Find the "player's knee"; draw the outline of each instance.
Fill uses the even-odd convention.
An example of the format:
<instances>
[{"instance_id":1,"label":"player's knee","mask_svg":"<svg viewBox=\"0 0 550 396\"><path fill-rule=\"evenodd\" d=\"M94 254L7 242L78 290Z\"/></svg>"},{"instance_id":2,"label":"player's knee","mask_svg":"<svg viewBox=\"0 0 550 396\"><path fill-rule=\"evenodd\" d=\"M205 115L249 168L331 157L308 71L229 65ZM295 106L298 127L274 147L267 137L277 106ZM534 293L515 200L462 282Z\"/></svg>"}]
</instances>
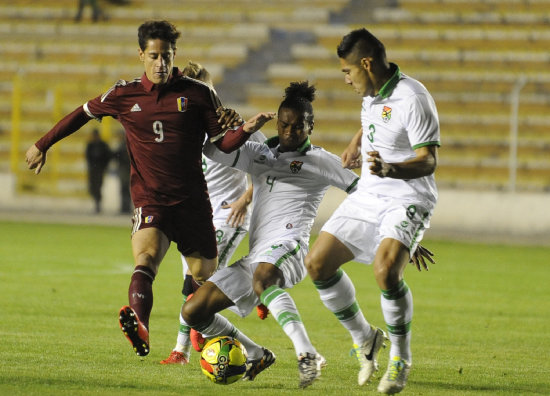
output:
<instances>
[{"instance_id":1,"label":"player's knee","mask_svg":"<svg viewBox=\"0 0 550 396\"><path fill-rule=\"evenodd\" d=\"M195 267L190 271L193 278L198 284L202 284L212 276L216 269L216 266L212 264L212 265L208 264L204 264L199 267Z\"/></svg>"},{"instance_id":2,"label":"player's knee","mask_svg":"<svg viewBox=\"0 0 550 396\"><path fill-rule=\"evenodd\" d=\"M319 256L315 254L310 251L307 255L305 259L305 265L309 275L313 281L319 280L323 280L323 266Z\"/></svg>"},{"instance_id":3,"label":"player's knee","mask_svg":"<svg viewBox=\"0 0 550 396\"><path fill-rule=\"evenodd\" d=\"M382 289L387 290L393 287L398 284L401 276L398 266L397 267L393 261L384 260L380 262L375 262L374 268L374 272L375 278L378 284Z\"/></svg>"},{"instance_id":4,"label":"player's knee","mask_svg":"<svg viewBox=\"0 0 550 396\"><path fill-rule=\"evenodd\" d=\"M187 324L191 326L201 322L202 321L200 305L197 301L193 301L193 299L190 299L183 305L181 311L181 315L184 320Z\"/></svg>"},{"instance_id":5,"label":"player's knee","mask_svg":"<svg viewBox=\"0 0 550 396\"><path fill-rule=\"evenodd\" d=\"M156 274L158 269L158 265L155 261L154 257L150 254L147 252L143 252L136 256L136 267L139 266L143 266L148 268L152 270L154 274Z\"/></svg>"}]
</instances>

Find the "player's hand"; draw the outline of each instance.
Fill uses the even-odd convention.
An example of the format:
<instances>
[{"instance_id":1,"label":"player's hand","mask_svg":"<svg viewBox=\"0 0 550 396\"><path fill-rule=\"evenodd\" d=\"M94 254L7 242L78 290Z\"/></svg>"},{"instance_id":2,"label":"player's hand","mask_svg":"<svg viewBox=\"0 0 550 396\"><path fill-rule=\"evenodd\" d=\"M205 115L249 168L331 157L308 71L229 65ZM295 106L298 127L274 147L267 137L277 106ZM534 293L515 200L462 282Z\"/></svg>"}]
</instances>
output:
<instances>
[{"instance_id":1,"label":"player's hand","mask_svg":"<svg viewBox=\"0 0 550 396\"><path fill-rule=\"evenodd\" d=\"M233 109L220 106L217 108L216 112L219 116L218 122L224 130L230 128L242 125L243 121L242 116Z\"/></svg>"},{"instance_id":2,"label":"player's hand","mask_svg":"<svg viewBox=\"0 0 550 396\"><path fill-rule=\"evenodd\" d=\"M410 260L411 264L415 265L419 272L421 272L423 267L425 271L429 271L428 265L426 260L433 264L437 264L433 258L434 254L429 250L419 244L413 255Z\"/></svg>"},{"instance_id":3,"label":"player's hand","mask_svg":"<svg viewBox=\"0 0 550 396\"><path fill-rule=\"evenodd\" d=\"M46 160L46 153L41 152L34 144L27 150L26 155L26 162L30 170L35 169L35 174L39 174Z\"/></svg>"},{"instance_id":4,"label":"player's hand","mask_svg":"<svg viewBox=\"0 0 550 396\"><path fill-rule=\"evenodd\" d=\"M367 153L370 157L366 160L370 164L369 168L372 174L376 175L380 177L387 177L391 173L393 169L391 164L385 162L381 157L379 151L371 151Z\"/></svg>"},{"instance_id":5,"label":"player's hand","mask_svg":"<svg viewBox=\"0 0 550 396\"><path fill-rule=\"evenodd\" d=\"M244 224L245 219L247 212L247 205L246 200L241 197L237 201L227 204L222 205L222 209L231 209L231 210L227 218L226 223L232 227L235 228Z\"/></svg>"},{"instance_id":6,"label":"player's hand","mask_svg":"<svg viewBox=\"0 0 550 396\"><path fill-rule=\"evenodd\" d=\"M262 112L253 117L246 121L243 128L246 133L253 133L259 130L269 121L275 118L276 113L272 112Z\"/></svg>"},{"instance_id":7,"label":"player's hand","mask_svg":"<svg viewBox=\"0 0 550 396\"><path fill-rule=\"evenodd\" d=\"M353 169L360 168L362 164L362 159L361 154L359 149L350 145L344 151L341 156L342 166L348 169Z\"/></svg>"}]
</instances>

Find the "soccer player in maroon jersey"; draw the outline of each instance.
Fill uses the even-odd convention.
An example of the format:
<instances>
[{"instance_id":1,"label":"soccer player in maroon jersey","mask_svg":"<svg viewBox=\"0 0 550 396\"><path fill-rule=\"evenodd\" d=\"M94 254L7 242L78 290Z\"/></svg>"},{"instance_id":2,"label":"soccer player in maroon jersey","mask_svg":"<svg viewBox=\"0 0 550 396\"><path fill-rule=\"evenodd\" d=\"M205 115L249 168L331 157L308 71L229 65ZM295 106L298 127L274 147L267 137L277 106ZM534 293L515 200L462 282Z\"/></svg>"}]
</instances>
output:
<instances>
[{"instance_id":1,"label":"soccer player in maroon jersey","mask_svg":"<svg viewBox=\"0 0 550 396\"><path fill-rule=\"evenodd\" d=\"M128 291L129 305L121 308L119 320L121 329L132 345L137 355L144 356L149 353L149 318L153 302L152 285L160 264L172 241L176 243L179 251L184 255L195 280L202 282L214 272L217 266L217 253L215 231L212 222L212 211L202 170L202 148L206 135L221 151L230 152L243 144L249 136L275 115L270 113L260 114L235 129L228 129L235 113L222 112L217 94L205 84L183 76L174 64L176 41L180 34L172 24L166 21L148 21L138 28L139 57L146 70L141 77L130 81L120 80L105 93L87 102L62 119L46 134L27 150L26 157L27 166L38 174L45 163L47 150L55 143L75 132L92 119L100 120L107 115L117 119L125 129L126 141L131 163L131 194L135 209L133 220L132 247L135 265Z\"/></svg>"}]
</instances>

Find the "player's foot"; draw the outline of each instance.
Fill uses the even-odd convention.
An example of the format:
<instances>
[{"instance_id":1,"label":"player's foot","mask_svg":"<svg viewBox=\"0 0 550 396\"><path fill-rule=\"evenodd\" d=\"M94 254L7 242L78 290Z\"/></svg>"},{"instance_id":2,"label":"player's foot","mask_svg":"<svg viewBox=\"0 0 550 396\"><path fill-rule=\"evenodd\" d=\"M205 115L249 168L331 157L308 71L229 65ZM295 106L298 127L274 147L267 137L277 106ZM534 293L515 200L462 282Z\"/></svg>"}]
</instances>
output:
<instances>
[{"instance_id":1,"label":"player's foot","mask_svg":"<svg viewBox=\"0 0 550 396\"><path fill-rule=\"evenodd\" d=\"M351 351L351 355L356 357L359 363L360 367L358 375L358 384L361 386L367 382L378 369L378 364L377 360L380 349L386 346L384 342L388 339L384 331L379 328L372 327L375 333L373 338L364 342L359 347L356 343Z\"/></svg>"},{"instance_id":2,"label":"player's foot","mask_svg":"<svg viewBox=\"0 0 550 396\"><path fill-rule=\"evenodd\" d=\"M147 328L142 323L133 309L129 306L124 306L120 309L119 316L119 321L120 327L126 337L130 342L135 352L139 356L146 356L149 352L149 334Z\"/></svg>"},{"instance_id":3,"label":"player's foot","mask_svg":"<svg viewBox=\"0 0 550 396\"><path fill-rule=\"evenodd\" d=\"M407 361L396 356L389 361L388 368L381 380L378 387L378 392L386 394L393 394L398 393L404 389L406 385L411 366Z\"/></svg>"},{"instance_id":4,"label":"player's foot","mask_svg":"<svg viewBox=\"0 0 550 396\"><path fill-rule=\"evenodd\" d=\"M190 337L191 343L193 347L197 352L201 352L203 348L207 341L200 332L195 331L197 330L191 329L190 332Z\"/></svg>"},{"instance_id":5,"label":"player's foot","mask_svg":"<svg viewBox=\"0 0 550 396\"><path fill-rule=\"evenodd\" d=\"M257 375L261 372L266 369L270 366L275 362L276 356L269 350L265 348L261 348L263 349L263 356L259 359L251 361L247 361L246 366L246 371L242 379L244 381L250 381L254 380Z\"/></svg>"},{"instance_id":6,"label":"player's foot","mask_svg":"<svg viewBox=\"0 0 550 396\"><path fill-rule=\"evenodd\" d=\"M188 363L189 362L188 358L183 352L179 352L174 350L173 349L168 358L164 359L165 360L160 361L160 364L166 365L171 364L179 364L184 365Z\"/></svg>"},{"instance_id":7,"label":"player's foot","mask_svg":"<svg viewBox=\"0 0 550 396\"><path fill-rule=\"evenodd\" d=\"M259 304L256 308L258 317L262 320L266 319L269 313L269 309L263 304Z\"/></svg>"},{"instance_id":8,"label":"player's foot","mask_svg":"<svg viewBox=\"0 0 550 396\"><path fill-rule=\"evenodd\" d=\"M298 357L298 363L299 375L300 379L299 386L300 388L304 388L312 384L314 380L320 377L321 373L321 367L326 366L326 359L319 354L314 354L305 352L307 353L301 353Z\"/></svg>"}]
</instances>

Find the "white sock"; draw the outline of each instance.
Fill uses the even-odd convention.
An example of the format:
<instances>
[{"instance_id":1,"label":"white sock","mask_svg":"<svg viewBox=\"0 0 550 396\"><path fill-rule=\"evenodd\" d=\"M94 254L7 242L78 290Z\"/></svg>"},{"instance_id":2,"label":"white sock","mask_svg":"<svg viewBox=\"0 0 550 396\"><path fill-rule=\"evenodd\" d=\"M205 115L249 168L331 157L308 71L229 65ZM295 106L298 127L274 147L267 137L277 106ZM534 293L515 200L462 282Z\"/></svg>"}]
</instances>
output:
<instances>
[{"instance_id":1,"label":"white sock","mask_svg":"<svg viewBox=\"0 0 550 396\"><path fill-rule=\"evenodd\" d=\"M324 281L314 281L314 284L324 305L332 312L333 312L342 325L348 330L354 343L359 345L373 337L371 326L367 321L362 312L355 298L355 288L349 276L340 268L334 276Z\"/></svg>"},{"instance_id":2,"label":"white sock","mask_svg":"<svg viewBox=\"0 0 550 396\"><path fill-rule=\"evenodd\" d=\"M388 290L382 290L381 299L381 306L391 342L390 359L396 356L406 360L412 364L412 356L410 344L411 340L411 323L413 315L413 301L412 294L406 282L403 279L395 288Z\"/></svg>"},{"instance_id":3,"label":"white sock","mask_svg":"<svg viewBox=\"0 0 550 396\"><path fill-rule=\"evenodd\" d=\"M296 306L293 300L289 294L278 286L274 285L266 289L259 298L269 310L287 335L291 340L294 345L296 356L306 352L316 354L316 351L311 342L308 336Z\"/></svg>"}]
</instances>

